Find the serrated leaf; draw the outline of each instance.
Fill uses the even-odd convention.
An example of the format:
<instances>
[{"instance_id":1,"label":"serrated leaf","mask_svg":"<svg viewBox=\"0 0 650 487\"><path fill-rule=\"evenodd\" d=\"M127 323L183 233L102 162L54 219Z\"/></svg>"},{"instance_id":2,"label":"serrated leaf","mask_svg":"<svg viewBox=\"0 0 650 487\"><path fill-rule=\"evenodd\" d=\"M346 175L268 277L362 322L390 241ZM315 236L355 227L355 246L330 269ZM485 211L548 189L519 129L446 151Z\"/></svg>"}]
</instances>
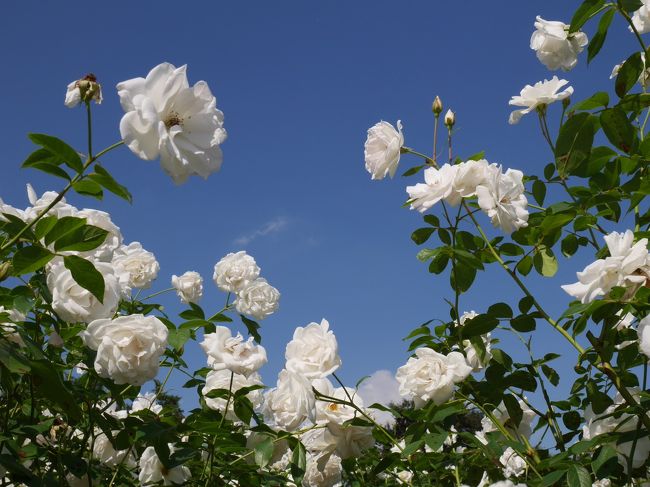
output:
<instances>
[{"instance_id":1,"label":"serrated leaf","mask_svg":"<svg viewBox=\"0 0 650 487\"><path fill-rule=\"evenodd\" d=\"M80 174L83 170L83 163L78 153L73 148L63 141L55 137L44 134L32 133L28 135L31 141L40 146L48 150L52 154L59 158L67 165Z\"/></svg>"},{"instance_id":2,"label":"serrated leaf","mask_svg":"<svg viewBox=\"0 0 650 487\"><path fill-rule=\"evenodd\" d=\"M103 276L90 261L74 255L64 256L64 265L70 271L73 278L79 285L93 294L97 298L100 303L103 303L105 288L105 284Z\"/></svg>"},{"instance_id":3,"label":"serrated leaf","mask_svg":"<svg viewBox=\"0 0 650 487\"><path fill-rule=\"evenodd\" d=\"M592 487L591 477L588 471L583 467L579 465L573 464L569 469L567 473L567 481L569 487Z\"/></svg>"}]
</instances>

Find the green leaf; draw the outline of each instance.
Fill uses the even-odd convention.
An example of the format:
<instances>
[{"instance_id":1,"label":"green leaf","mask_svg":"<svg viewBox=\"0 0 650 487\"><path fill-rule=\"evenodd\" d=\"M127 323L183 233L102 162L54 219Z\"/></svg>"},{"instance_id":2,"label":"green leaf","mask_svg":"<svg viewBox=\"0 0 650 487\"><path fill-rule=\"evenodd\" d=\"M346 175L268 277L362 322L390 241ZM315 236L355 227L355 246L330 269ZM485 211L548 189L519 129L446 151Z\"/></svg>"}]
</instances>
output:
<instances>
[{"instance_id":1,"label":"green leaf","mask_svg":"<svg viewBox=\"0 0 650 487\"><path fill-rule=\"evenodd\" d=\"M546 185L540 180L535 180L532 189L533 195L538 205L542 206L546 195Z\"/></svg>"},{"instance_id":2,"label":"green leaf","mask_svg":"<svg viewBox=\"0 0 650 487\"><path fill-rule=\"evenodd\" d=\"M551 248L547 247L542 247L535 254L533 258L533 263L538 273L546 277L551 277L555 275L558 269L558 262Z\"/></svg>"},{"instance_id":3,"label":"green leaf","mask_svg":"<svg viewBox=\"0 0 650 487\"><path fill-rule=\"evenodd\" d=\"M569 34L579 31L589 18L605 4L604 0L585 0L575 12L571 20L569 31Z\"/></svg>"},{"instance_id":4,"label":"green leaf","mask_svg":"<svg viewBox=\"0 0 650 487\"><path fill-rule=\"evenodd\" d=\"M71 180L70 176L66 173L66 171L57 165L49 162L39 161L41 162L33 162L28 165L23 164L23 167L27 167L39 170L48 174L65 179L69 182Z\"/></svg>"},{"instance_id":5,"label":"green leaf","mask_svg":"<svg viewBox=\"0 0 650 487\"><path fill-rule=\"evenodd\" d=\"M631 152L634 146L636 137L636 132L626 115L620 108L615 107L603 111L600 115L600 121L604 132L608 139L614 146L627 153Z\"/></svg>"},{"instance_id":6,"label":"green leaf","mask_svg":"<svg viewBox=\"0 0 650 487\"><path fill-rule=\"evenodd\" d=\"M620 0L620 3L623 8L623 9L629 13L631 13L637 10L643 6L643 2L640 0Z\"/></svg>"},{"instance_id":7,"label":"green leaf","mask_svg":"<svg viewBox=\"0 0 650 487\"><path fill-rule=\"evenodd\" d=\"M57 157L72 169L79 173L83 172L83 164L79 155L72 147L58 138L44 134L32 133L28 135L31 141L47 150L52 154Z\"/></svg>"},{"instance_id":8,"label":"green leaf","mask_svg":"<svg viewBox=\"0 0 650 487\"><path fill-rule=\"evenodd\" d=\"M85 225L74 230L57 239L53 246L57 252L70 251L78 251L83 252L92 250L100 246L105 240L109 232L101 228L89 225Z\"/></svg>"},{"instance_id":9,"label":"green leaf","mask_svg":"<svg viewBox=\"0 0 650 487\"><path fill-rule=\"evenodd\" d=\"M80 418L82 414L77 400L67 388L62 379L59 373L48 360L36 360L31 362L31 370L35 389L38 393L59 406L59 411L76 420Z\"/></svg>"},{"instance_id":10,"label":"green leaf","mask_svg":"<svg viewBox=\"0 0 650 487\"><path fill-rule=\"evenodd\" d=\"M86 223L86 219L69 216L65 216L58 220L50 231L45 236L45 244L49 245L69 233L85 225Z\"/></svg>"},{"instance_id":11,"label":"green leaf","mask_svg":"<svg viewBox=\"0 0 650 487\"><path fill-rule=\"evenodd\" d=\"M516 268L521 274L525 276L529 274L533 266L533 258L529 255L527 255L521 259L516 266Z\"/></svg>"},{"instance_id":12,"label":"green leaf","mask_svg":"<svg viewBox=\"0 0 650 487\"><path fill-rule=\"evenodd\" d=\"M523 412L520 405L518 400L511 394L504 394L503 399L507 411L510 418L514 424L515 428L518 428L520 424L523 417Z\"/></svg>"},{"instance_id":13,"label":"green leaf","mask_svg":"<svg viewBox=\"0 0 650 487\"><path fill-rule=\"evenodd\" d=\"M628 94L622 99L619 102L616 106L622 110L626 112L632 112L639 113L650 105L650 94L646 93L640 94Z\"/></svg>"},{"instance_id":14,"label":"green leaf","mask_svg":"<svg viewBox=\"0 0 650 487\"><path fill-rule=\"evenodd\" d=\"M607 107L609 103L609 96L607 92L597 92L589 98L576 103L576 104L570 108L575 111L579 111L590 110L603 107Z\"/></svg>"},{"instance_id":15,"label":"green leaf","mask_svg":"<svg viewBox=\"0 0 650 487\"><path fill-rule=\"evenodd\" d=\"M105 284L103 276L90 261L74 255L64 256L64 266L69 269L73 278L79 285L93 294L97 298L100 303L103 303L105 288Z\"/></svg>"},{"instance_id":16,"label":"green leaf","mask_svg":"<svg viewBox=\"0 0 650 487\"><path fill-rule=\"evenodd\" d=\"M583 467L579 465L572 464L567 473L567 481L569 487L591 487L592 485L591 476L587 470Z\"/></svg>"},{"instance_id":17,"label":"green leaf","mask_svg":"<svg viewBox=\"0 0 650 487\"><path fill-rule=\"evenodd\" d=\"M487 314L494 317L499 318L512 318L513 314L512 310L508 304L501 302L491 305L488 309Z\"/></svg>"},{"instance_id":18,"label":"green leaf","mask_svg":"<svg viewBox=\"0 0 650 487\"><path fill-rule=\"evenodd\" d=\"M607 478L618 468L618 458L616 450L610 445L604 445L597 456L592 463L592 470L597 478Z\"/></svg>"},{"instance_id":19,"label":"green leaf","mask_svg":"<svg viewBox=\"0 0 650 487\"><path fill-rule=\"evenodd\" d=\"M562 241L561 244L561 251L564 256L569 257L575 254L578 248L578 240L576 236L572 234L568 234Z\"/></svg>"},{"instance_id":20,"label":"green leaf","mask_svg":"<svg viewBox=\"0 0 650 487\"><path fill-rule=\"evenodd\" d=\"M556 163L558 172L562 177L571 174L573 170L580 166L590 155L596 129L596 124L597 118L589 113L583 112L575 115L571 117L561 126L556 143L555 152Z\"/></svg>"},{"instance_id":21,"label":"green leaf","mask_svg":"<svg viewBox=\"0 0 650 487\"><path fill-rule=\"evenodd\" d=\"M610 9L603 14L599 22L597 31L589 43L588 48L588 53L587 62L589 63L599 52L604 44L609 28L615 15L616 9Z\"/></svg>"},{"instance_id":22,"label":"green leaf","mask_svg":"<svg viewBox=\"0 0 650 487\"><path fill-rule=\"evenodd\" d=\"M475 279L478 270L474 267L471 267L465 263L458 263L455 268L450 274L450 283L451 287L461 293L468 291Z\"/></svg>"},{"instance_id":23,"label":"green leaf","mask_svg":"<svg viewBox=\"0 0 650 487\"><path fill-rule=\"evenodd\" d=\"M180 351L191 336L191 330L186 328L178 328L180 329L169 330L168 337L168 344L176 350Z\"/></svg>"},{"instance_id":24,"label":"green leaf","mask_svg":"<svg viewBox=\"0 0 650 487\"><path fill-rule=\"evenodd\" d=\"M423 227L425 228L420 228L416 230L412 233L411 238L416 245L421 245L427 241L435 230L435 228L431 227Z\"/></svg>"},{"instance_id":25,"label":"green leaf","mask_svg":"<svg viewBox=\"0 0 650 487\"><path fill-rule=\"evenodd\" d=\"M274 449L274 445L273 438L268 436L255 446L254 450L255 462L258 466L262 468L266 466L269 462L273 455Z\"/></svg>"},{"instance_id":26,"label":"green leaf","mask_svg":"<svg viewBox=\"0 0 650 487\"><path fill-rule=\"evenodd\" d=\"M510 375L505 378L505 383L509 386L522 389L530 392L534 392L537 387L537 383L534 377L529 373L522 370L517 370Z\"/></svg>"},{"instance_id":27,"label":"green leaf","mask_svg":"<svg viewBox=\"0 0 650 487\"><path fill-rule=\"evenodd\" d=\"M45 248L38 246L30 246L19 249L14 255L12 260L13 274L18 275L27 274L40 269L46 265L55 255Z\"/></svg>"},{"instance_id":28,"label":"green leaf","mask_svg":"<svg viewBox=\"0 0 650 487\"><path fill-rule=\"evenodd\" d=\"M427 166L425 165L418 165L420 166L415 166L409 169L402 174L402 177L407 177L416 174L421 170Z\"/></svg>"},{"instance_id":29,"label":"green leaf","mask_svg":"<svg viewBox=\"0 0 650 487\"><path fill-rule=\"evenodd\" d=\"M530 315L522 314L510 320L510 323L513 329L517 331L522 333L526 333L534 331L536 327L536 322L534 318Z\"/></svg>"},{"instance_id":30,"label":"green leaf","mask_svg":"<svg viewBox=\"0 0 650 487\"><path fill-rule=\"evenodd\" d=\"M131 203L132 203L132 196L126 187L118 183L107 170L98 164L95 164L94 169L95 172L91 173L88 177L109 191Z\"/></svg>"},{"instance_id":31,"label":"green leaf","mask_svg":"<svg viewBox=\"0 0 650 487\"><path fill-rule=\"evenodd\" d=\"M582 420L580 415L581 414L574 410L570 410L572 411L568 411L562 415L562 420L566 427L572 430L579 430L580 426Z\"/></svg>"},{"instance_id":32,"label":"green leaf","mask_svg":"<svg viewBox=\"0 0 650 487\"><path fill-rule=\"evenodd\" d=\"M556 370L549 366L545 364L542 364L541 367L542 371L544 374L546 376L553 386L557 386L559 383L560 378L559 375Z\"/></svg>"},{"instance_id":33,"label":"green leaf","mask_svg":"<svg viewBox=\"0 0 650 487\"><path fill-rule=\"evenodd\" d=\"M474 336L485 334L495 329L499 325L499 320L496 318L487 314L480 314L473 318L466 320L464 325L460 328L463 338L468 338Z\"/></svg>"},{"instance_id":34,"label":"green leaf","mask_svg":"<svg viewBox=\"0 0 650 487\"><path fill-rule=\"evenodd\" d=\"M557 485L559 481L563 478L566 473L566 470L558 470L548 474L543 477L539 486L542 487L549 487Z\"/></svg>"},{"instance_id":35,"label":"green leaf","mask_svg":"<svg viewBox=\"0 0 650 487\"><path fill-rule=\"evenodd\" d=\"M45 216L38 221L34 227L34 232L36 239L40 240L51 230L58 220L57 216Z\"/></svg>"},{"instance_id":36,"label":"green leaf","mask_svg":"<svg viewBox=\"0 0 650 487\"><path fill-rule=\"evenodd\" d=\"M301 485L304 474L306 470L306 451L302 443L298 441L293 448L290 469L293 480L296 485Z\"/></svg>"},{"instance_id":37,"label":"green leaf","mask_svg":"<svg viewBox=\"0 0 650 487\"><path fill-rule=\"evenodd\" d=\"M252 336L257 343L261 343L261 337L258 331L260 326L257 322L252 320L248 318L241 314L240 317L247 329L249 334Z\"/></svg>"},{"instance_id":38,"label":"green leaf","mask_svg":"<svg viewBox=\"0 0 650 487\"><path fill-rule=\"evenodd\" d=\"M622 99L637 82L643 71L644 63L640 52L635 52L624 62L619 71L615 83L615 90L617 95Z\"/></svg>"},{"instance_id":39,"label":"green leaf","mask_svg":"<svg viewBox=\"0 0 650 487\"><path fill-rule=\"evenodd\" d=\"M24 374L31 370L30 362L29 359L20 352L15 345L3 338L0 342L0 363L7 368L11 373Z\"/></svg>"},{"instance_id":40,"label":"green leaf","mask_svg":"<svg viewBox=\"0 0 650 487\"><path fill-rule=\"evenodd\" d=\"M79 194L96 198L101 200L103 197L103 192L102 188L98 183L88 179L84 179L77 182L73 184L73 189Z\"/></svg>"}]
</instances>

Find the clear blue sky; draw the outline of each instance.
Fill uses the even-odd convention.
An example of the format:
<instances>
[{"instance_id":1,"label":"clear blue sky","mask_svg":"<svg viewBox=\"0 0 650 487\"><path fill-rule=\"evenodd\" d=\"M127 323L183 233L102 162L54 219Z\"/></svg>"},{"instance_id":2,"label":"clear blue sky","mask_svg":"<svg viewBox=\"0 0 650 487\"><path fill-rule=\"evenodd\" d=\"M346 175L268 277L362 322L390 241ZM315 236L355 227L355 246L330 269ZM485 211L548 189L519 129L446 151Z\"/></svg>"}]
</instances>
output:
<instances>
[{"instance_id":1,"label":"clear blue sky","mask_svg":"<svg viewBox=\"0 0 650 487\"><path fill-rule=\"evenodd\" d=\"M271 222L284 222L279 231L255 238L243 247L258 260L264 276L282 292L280 312L263 322L262 335L270 360L262 375L270 386L283 363L284 347L295 327L326 317L338 337L343 360L342 377L350 383L379 369L396 370L408 357L403 337L426 319L449 317L444 298L452 296L446 278L431 275L414 257L419 249L409 240L410 232L421 225L421 215L400 207L406 197L404 187L416 180L371 181L362 164L366 129L380 120L403 120L406 145L428 153L431 149L431 103L436 94L457 113L456 150L463 157L485 149L488 160L537 174L551 158L532 115L516 126L508 126L508 100L524 86L556 74L570 80L578 100L599 89L611 91L610 70L635 48L634 40L617 18L610 41L590 67L582 55L577 68L568 74L548 72L528 46L536 15L567 22L579 2L553 1L450 2L412 1L399 3L382 0L308 2L294 0L278 2L101 2L64 5L54 1L7 2L0 20L0 42L5 74L0 78L2 167L0 197L17 207L26 207L25 183L32 182L39 193L61 188L60 181L18 167L32 148L26 132L55 134L83 150L86 136L83 109L70 110L62 106L67 83L92 71L104 86L104 103L95 110L95 147L100 148L119 140L118 122L122 114L114 87L117 82L145 74L161 61L188 65L189 81L207 80L224 113L227 132L222 170L205 181L195 178L177 188L155 162L143 162L122 147L103 162L134 194L133 206L110 195L102 202L71 196L73 205L108 210L128 241L139 241L156 255L162 267L153 291L168 287L171 275L194 269L206 278L203 307L211 312L221 307L226 296L211 283L212 267L225 253L241 249L236 240L256 233ZM461 300L462 309L481 311L497 299L516 304L519 295L504 274L495 271L481 277L472 293ZM591 255L564 263L560 278L549 281L534 278L531 285L556 314L570 301L558 285L573 281ZM563 347L556 335L541 333L536 347L540 354ZM206 356L196 347L187 349L191 365L202 366ZM160 298L171 313L182 310L175 295ZM418 162L404 157L400 172Z\"/></svg>"}]
</instances>

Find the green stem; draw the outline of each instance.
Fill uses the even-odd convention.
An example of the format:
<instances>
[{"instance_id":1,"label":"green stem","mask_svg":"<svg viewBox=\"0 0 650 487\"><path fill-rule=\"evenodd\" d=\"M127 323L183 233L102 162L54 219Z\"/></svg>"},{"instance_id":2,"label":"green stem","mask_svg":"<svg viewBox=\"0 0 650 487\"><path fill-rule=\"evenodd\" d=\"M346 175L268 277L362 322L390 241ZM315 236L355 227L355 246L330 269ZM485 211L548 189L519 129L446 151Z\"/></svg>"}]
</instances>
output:
<instances>
[{"instance_id":1,"label":"green stem","mask_svg":"<svg viewBox=\"0 0 650 487\"><path fill-rule=\"evenodd\" d=\"M434 131L433 152L433 158L434 164L437 159L437 145L438 127L440 114L438 112L435 116L434 125Z\"/></svg>"},{"instance_id":2,"label":"green stem","mask_svg":"<svg viewBox=\"0 0 650 487\"><path fill-rule=\"evenodd\" d=\"M436 161L422 153L416 151L408 147L401 147L401 152L405 154L412 154L420 157L424 159L426 163L433 166L437 166L437 165Z\"/></svg>"},{"instance_id":3,"label":"green stem","mask_svg":"<svg viewBox=\"0 0 650 487\"><path fill-rule=\"evenodd\" d=\"M168 288L158 292L152 294L141 299L143 300L140 301L144 301L152 298L165 293L176 290L173 287L172 288ZM136 299L137 301L137 297L136 295Z\"/></svg>"},{"instance_id":4,"label":"green stem","mask_svg":"<svg viewBox=\"0 0 650 487\"><path fill-rule=\"evenodd\" d=\"M511 277L522 291L531 299L536 308L547 322L557 331L564 336L581 355L585 352L584 348L578 344L574 338L554 320L547 314L535 298L516 274L517 273L513 272L496 251L481 227L473 215L469 215L490 251L496 260L501 266ZM465 208L469 213L469 209L465 201L462 202Z\"/></svg>"},{"instance_id":5,"label":"green stem","mask_svg":"<svg viewBox=\"0 0 650 487\"><path fill-rule=\"evenodd\" d=\"M92 123L91 106L90 101L86 101L87 121L87 125L88 147L88 158L91 159L93 158L92 153Z\"/></svg>"}]
</instances>

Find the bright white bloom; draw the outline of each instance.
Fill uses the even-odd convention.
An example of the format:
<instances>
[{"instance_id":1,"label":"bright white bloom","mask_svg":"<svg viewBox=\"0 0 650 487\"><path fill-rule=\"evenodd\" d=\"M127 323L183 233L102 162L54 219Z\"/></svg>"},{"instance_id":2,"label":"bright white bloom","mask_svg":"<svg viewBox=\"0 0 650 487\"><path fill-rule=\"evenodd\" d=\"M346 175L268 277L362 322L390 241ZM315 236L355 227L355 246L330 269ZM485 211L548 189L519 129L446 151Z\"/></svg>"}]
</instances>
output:
<instances>
[{"instance_id":1,"label":"bright white bloom","mask_svg":"<svg viewBox=\"0 0 650 487\"><path fill-rule=\"evenodd\" d=\"M457 194L457 198L476 196L476 189L479 185L483 185L490 174L492 168L496 165L490 165L487 160L482 159L477 161L471 160L461 163L455 166L456 172L453 182L453 189ZM449 199L455 204L454 198Z\"/></svg>"},{"instance_id":2,"label":"bright white bloom","mask_svg":"<svg viewBox=\"0 0 650 487\"><path fill-rule=\"evenodd\" d=\"M65 266L61 259L50 266L47 273L47 285L52 295L52 307L59 317L68 322L88 322L98 319L111 317L117 309L121 294L119 283L110 264L101 262L94 262L95 268L102 274L105 285L105 290L102 303L89 291L79 285L73 278L71 273Z\"/></svg>"},{"instance_id":3,"label":"bright white bloom","mask_svg":"<svg viewBox=\"0 0 650 487\"><path fill-rule=\"evenodd\" d=\"M610 252L610 257L598 260L590 264L581 272L577 272L578 282L561 286L567 293L584 303L591 302L599 296L603 296L610 292L613 287L620 286L628 288L628 294L633 294L638 287L645 284L650 274L650 268L649 263L650 259L647 247L648 240L644 238L633 244L634 236L632 231L628 230L624 233L613 232L604 237Z\"/></svg>"},{"instance_id":4,"label":"bright white bloom","mask_svg":"<svg viewBox=\"0 0 650 487\"><path fill-rule=\"evenodd\" d=\"M573 88L569 87L558 93L559 90L569 82L565 80L561 80L555 75L551 80L546 80L538 82L533 86L527 85L522 89L519 96L513 96L508 104L515 106L527 107L523 109L513 111L510 116L509 123L514 124L518 123L522 116L531 112L540 106L544 106L554 102L562 100L571 96L573 92Z\"/></svg>"},{"instance_id":5,"label":"bright white bloom","mask_svg":"<svg viewBox=\"0 0 650 487\"><path fill-rule=\"evenodd\" d=\"M523 174L520 170L508 169L504 174L501 167L493 167L484 183L476 188L476 193L478 197L478 203L481 208L490 218L495 227L499 227L505 232L510 233L522 227L526 227L529 214L527 208L528 203L524 193Z\"/></svg>"},{"instance_id":6,"label":"bright white bloom","mask_svg":"<svg viewBox=\"0 0 650 487\"><path fill-rule=\"evenodd\" d=\"M503 473L506 478L521 476L526 472L526 462L517 452L510 447L508 447L499 459L504 468Z\"/></svg>"},{"instance_id":7,"label":"bright white bloom","mask_svg":"<svg viewBox=\"0 0 650 487\"><path fill-rule=\"evenodd\" d=\"M650 357L650 316L647 316L640 321L637 329L638 339L638 343L639 351L648 357Z\"/></svg>"},{"instance_id":8,"label":"bright white bloom","mask_svg":"<svg viewBox=\"0 0 650 487\"><path fill-rule=\"evenodd\" d=\"M102 411L116 419L124 419L128 417L128 410L117 410L118 403L109 398L109 399L96 401L95 409L98 411Z\"/></svg>"},{"instance_id":9,"label":"bright white bloom","mask_svg":"<svg viewBox=\"0 0 650 487\"><path fill-rule=\"evenodd\" d=\"M286 430L291 431L296 429L307 420L313 421L315 416L315 398L310 381L302 375L284 369L279 373L276 387L266 393L264 407L264 415L279 427Z\"/></svg>"},{"instance_id":10,"label":"bright white bloom","mask_svg":"<svg viewBox=\"0 0 650 487\"><path fill-rule=\"evenodd\" d=\"M73 108L83 101L94 101L98 104L101 104L102 100L102 94L101 85L96 82L96 78L93 74L89 74L81 79L72 82L68 84L64 103L66 107Z\"/></svg>"},{"instance_id":11,"label":"bright white bloom","mask_svg":"<svg viewBox=\"0 0 650 487\"><path fill-rule=\"evenodd\" d=\"M306 469L302 484L303 487L335 487L341 485L342 477L342 472L341 459L338 455L331 453L320 453L316 454L308 453L306 461Z\"/></svg>"},{"instance_id":12,"label":"bright white bloom","mask_svg":"<svg viewBox=\"0 0 650 487\"><path fill-rule=\"evenodd\" d=\"M87 347L97 351L94 367L97 373L102 377L111 379L117 384L130 384L138 386L156 377L159 367L159 360L167 345L168 331L166 326L155 316L144 316L140 314L134 314L111 319L101 319L91 322L85 331L79 333Z\"/></svg>"},{"instance_id":13,"label":"bright white bloom","mask_svg":"<svg viewBox=\"0 0 650 487\"><path fill-rule=\"evenodd\" d=\"M257 385L262 385L261 377L256 373L252 373L247 377L241 374L235 373L225 369L210 371L206 377L206 382L201 392L209 408L219 411L223 414L227 403L229 403L226 413L227 418L234 421L238 420L237 416L234 414L233 401L228 401L226 397L219 397L215 398L205 397L211 390L222 389L229 390L233 393L244 387L249 387ZM254 408L258 409L261 405L263 398L260 388L249 392L246 396L251 402Z\"/></svg>"},{"instance_id":14,"label":"bright white bloom","mask_svg":"<svg viewBox=\"0 0 650 487\"><path fill-rule=\"evenodd\" d=\"M329 322L323 318L320 324L313 322L304 327L297 327L294 332L292 340L287 344L285 352L286 368L311 380L325 377L333 373L340 367L341 361L338 351L338 345L335 335L329 328Z\"/></svg>"},{"instance_id":15,"label":"bright white bloom","mask_svg":"<svg viewBox=\"0 0 650 487\"><path fill-rule=\"evenodd\" d=\"M607 479L600 479L593 483L592 482L592 487L611 487L611 480Z\"/></svg>"},{"instance_id":16,"label":"bright white bloom","mask_svg":"<svg viewBox=\"0 0 650 487\"><path fill-rule=\"evenodd\" d=\"M223 113L216 108L216 101L205 81L200 81L190 88L186 74L186 65L178 68L168 63L162 63L151 70L146 78L136 78L119 83L117 87L121 105L126 113L120 121L120 133L126 145L141 159L150 160L160 159L162 168L178 184L185 182L188 177L195 174L205 178L220 168L222 161L222 153L219 146L226 138L226 132L223 126Z\"/></svg>"},{"instance_id":17,"label":"bright white bloom","mask_svg":"<svg viewBox=\"0 0 650 487\"><path fill-rule=\"evenodd\" d=\"M325 435L331 435L336 447L337 454L343 459L362 456L364 451L375 446L375 440L372 435L372 427L345 425L339 425L338 423L330 422L325 431Z\"/></svg>"},{"instance_id":18,"label":"bright white bloom","mask_svg":"<svg viewBox=\"0 0 650 487\"><path fill-rule=\"evenodd\" d=\"M396 474L400 484L407 485L411 485L411 483L413 479L413 473L404 469Z\"/></svg>"},{"instance_id":19,"label":"bright white bloom","mask_svg":"<svg viewBox=\"0 0 650 487\"><path fill-rule=\"evenodd\" d=\"M421 407L431 400L436 404L442 404L452 397L455 384L465 379L471 373L472 368L468 366L463 355L458 352L452 352L446 356L428 348L423 347L416 350L416 357L409 358L406 364L397 370L396 379L399 383L399 393L404 397L411 398L417 408Z\"/></svg>"},{"instance_id":20,"label":"bright white bloom","mask_svg":"<svg viewBox=\"0 0 650 487\"><path fill-rule=\"evenodd\" d=\"M538 58L549 70L555 70L560 69L568 71L574 68L577 63L577 56L588 43L588 39L585 33L579 31L569 35L569 25L563 23L558 21L546 21L537 15L535 25L536 31L531 35L530 45L531 49L535 50Z\"/></svg>"},{"instance_id":21,"label":"bright white bloom","mask_svg":"<svg viewBox=\"0 0 650 487\"><path fill-rule=\"evenodd\" d=\"M132 242L127 246L123 245L115 251L112 261L116 274L120 279L120 283L125 287L141 289L145 289L149 288L152 282L157 277L160 267L153 253L145 250L139 242Z\"/></svg>"},{"instance_id":22,"label":"bright white bloom","mask_svg":"<svg viewBox=\"0 0 650 487\"><path fill-rule=\"evenodd\" d=\"M155 414L159 414L162 412L163 406L156 401L156 394L152 392L148 392L144 394L140 393L133 401L131 408L132 413L144 410L150 410Z\"/></svg>"},{"instance_id":23,"label":"bright white bloom","mask_svg":"<svg viewBox=\"0 0 650 487\"><path fill-rule=\"evenodd\" d=\"M26 219L24 211L16 208L8 204L4 203L1 197L0 200L0 221L7 221L7 218L2 215L4 214L8 214L16 217L22 220Z\"/></svg>"},{"instance_id":24,"label":"bright white bloom","mask_svg":"<svg viewBox=\"0 0 650 487\"><path fill-rule=\"evenodd\" d=\"M8 318L0 318L0 329L4 338L14 343L20 347L26 346L21 336L17 330L17 326L15 323L24 321L27 317L18 311L13 309L7 309L3 306L0 306L0 314L6 314Z\"/></svg>"},{"instance_id":25,"label":"bright white bloom","mask_svg":"<svg viewBox=\"0 0 650 487\"><path fill-rule=\"evenodd\" d=\"M203 291L203 280L200 274L194 271L188 271L180 276L173 275L171 282L182 302L187 304L192 303L198 303L202 297Z\"/></svg>"},{"instance_id":26,"label":"bright white bloom","mask_svg":"<svg viewBox=\"0 0 650 487\"><path fill-rule=\"evenodd\" d=\"M650 0L642 0L643 4L639 9L635 11L632 17L632 22L639 34L650 32ZM633 32L632 26L628 27L631 32Z\"/></svg>"},{"instance_id":27,"label":"bright white bloom","mask_svg":"<svg viewBox=\"0 0 650 487\"><path fill-rule=\"evenodd\" d=\"M512 423L506 405L502 402L491 412L498 423L505 427L513 437L517 438L521 437L528 438L532 435L532 424L536 416L534 412L530 408L523 400L519 400L518 404L522 412L522 417L521 421L517 427ZM487 417L483 417L481 421L482 429L477 435L484 438L485 433L489 432L498 431L497 426Z\"/></svg>"},{"instance_id":28,"label":"bright white bloom","mask_svg":"<svg viewBox=\"0 0 650 487\"><path fill-rule=\"evenodd\" d=\"M425 183L419 183L413 186L408 186L406 190L409 196L410 208L415 209L422 213L426 211L441 200L448 200L452 204L456 204L461 200L453 191L453 183L456 176L457 166L453 166L445 164L439 168L430 167L424 170L424 175Z\"/></svg>"},{"instance_id":29,"label":"bright white bloom","mask_svg":"<svg viewBox=\"0 0 650 487\"><path fill-rule=\"evenodd\" d=\"M492 357L491 350L491 333L486 333L488 334L481 335L481 337L485 346L486 353L483 361L481 361L480 356L470 340L463 340L462 344L468 365L472 368L475 373L485 367ZM473 311L466 312L460 317L459 326L463 326L468 319L472 319L476 317L477 313Z\"/></svg>"},{"instance_id":30,"label":"bright white bloom","mask_svg":"<svg viewBox=\"0 0 650 487\"><path fill-rule=\"evenodd\" d=\"M111 262L114 253L122 244L123 238L120 229L112 221L110 215L106 212L93 209L83 209L73 216L80 218L86 218L86 224L106 230L108 233L103 243L95 249L85 252L77 253L83 257L89 258L96 261Z\"/></svg>"},{"instance_id":31,"label":"bright white bloom","mask_svg":"<svg viewBox=\"0 0 650 487\"><path fill-rule=\"evenodd\" d=\"M252 337L247 340L244 339L240 333L233 337L230 329L224 326L217 326L214 333L206 334L203 341L200 345L208 356L208 364L215 370L227 369L233 372L247 376L260 369L263 365L267 363L267 355L264 347L255 344Z\"/></svg>"},{"instance_id":32,"label":"bright white bloom","mask_svg":"<svg viewBox=\"0 0 650 487\"><path fill-rule=\"evenodd\" d=\"M263 278L257 278L239 291L238 296L234 303L236 308L239 313L251 316L258 320L264 319L278 310L280 294L278 290L272 286Z\"/></svg>"},{"instance_id":33,"label":"bright white bloom","mask_svg":"<svg viewBox=\"0 0 650 487\"><path fill-rule=\"evenodd\" d=\"M107 436L98 427L95 431L95 438L93 446L93 456L99 460L102 463L112 467L122 464L128 468L134 468L136 464L135 456L132 450L130 453L128 448L123 450L115 450ZM115 437L120 431L112 431L112 435Z\"/></svg>"},{"instance_id":34,"label":"bright white bloom","mask_svg":"<svg viewBox=\"0 0 650 487\"><path fill-rule=\"evenodd\" d=\"M359 412L349 405L331 402L326 399L316 397L316 410L315 423L322 424L335 423L341 425L346 421L350 420L357 416ZM312 383L312 387L321 394L325 396L332 397L339 400L349 402L351 397L354 403L358 408L363 409L364 405L362 398L358 395L356 390L352 388L334 388L331 382L327 379L317 379Z\"/></svg>"},{"instance_id":35,"label":"bright white bloom","mask_svg":"<svg viewBox=\"0 0 650 487\"><path fill-rule=\"evenodd\" d=\"M218 288L225 292L232 292L237 293L260 276L260 269L257 265L253 257L249 255L244 251L240 251L235 253L230 253L225 256L215 265L213 279Z\"/></svg>"},{"instance_id":36,"label":"bright white bloom","mask_svg":"<svg viewBox=\"0 0 650 487\"><path fill-rule=\"evenodd\" d=\"M29 201L32 206L26 209L23 214L25 221L30 222L34 220L58 197L58 193L51 191L46 192L39 198L36 193L31 184L27 184L27 191ZM79 210L73 206L66 203L65 197L54 205L54 207L47 211L47 215L52 215L61 218L67 216L76 216Z\"/></svg>"},{"instance_id":37,"label":"bright white bloom","mask_svg":"<svg viewBox=\"0 0 650 487\"><path fill-rule=\"evenodd\" d=\"M141 485L148 485L162 481L164 485L181 485L186 483L192 475L188 467L181 465L176 466L170 469L166 469L156 454L154 447L148 446L142 454L139 464L140 471L138 477ZM173 453L175 448L172 444L168 444L170 453Z\"/></svg>"},{"instance_id":38,"label":"bright white bloom","mask_svg":"<svg viewBox=\"0 0 650 487\"><path fill-rule=\"evenodd\" d=\"M402 132L402 125L400 121L397 122L397 130L388 122L381 121L369 129L364 147L365 165L367 170L371 175L371 179L376 180L382 179L387 175L393 177L397 169L404 140Z\"/></svg>"}]
</instances>

